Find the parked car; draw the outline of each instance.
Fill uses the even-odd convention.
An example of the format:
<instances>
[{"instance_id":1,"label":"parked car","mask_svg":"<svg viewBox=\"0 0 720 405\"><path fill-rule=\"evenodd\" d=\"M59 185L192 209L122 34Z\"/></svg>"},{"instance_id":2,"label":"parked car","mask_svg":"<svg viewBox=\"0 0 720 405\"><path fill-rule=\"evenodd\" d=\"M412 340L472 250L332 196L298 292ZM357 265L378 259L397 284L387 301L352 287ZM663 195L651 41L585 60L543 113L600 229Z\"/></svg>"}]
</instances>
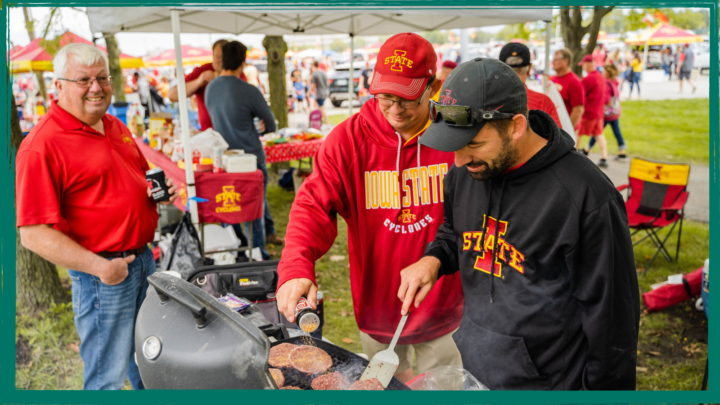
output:
<instances>
[{"instance_id":1,"label":"parked car","mask_svg":"<svg viewBox=\"0 0 720 405\"><path fill-rule=\"evenodd\" d=\"M708 71L709 74L710 66L710 44L702 44L698 46L698 50L695 61L695 67L698 68L700 74L703 74L704 71Z\"/></svg>"},{"instance_id":2,"label":"parked car","mask_svg":"<svg viewBox=\"0 0 720 405\"><path fill-rule=\"evenodd\" d=\"M334 107L340 107L342 102L343 101L348 100L348 90L350 73L349 72L349 63L345 63L336 66L333 72L328 74L328 88L330 101ZM358 100L358 87L361 74L364 69L364 63L360 62L355 62L353 65L353 82L354 100ZM376 61L370 61L370 70L372 71Z\"/></svg>"}]
</instances>

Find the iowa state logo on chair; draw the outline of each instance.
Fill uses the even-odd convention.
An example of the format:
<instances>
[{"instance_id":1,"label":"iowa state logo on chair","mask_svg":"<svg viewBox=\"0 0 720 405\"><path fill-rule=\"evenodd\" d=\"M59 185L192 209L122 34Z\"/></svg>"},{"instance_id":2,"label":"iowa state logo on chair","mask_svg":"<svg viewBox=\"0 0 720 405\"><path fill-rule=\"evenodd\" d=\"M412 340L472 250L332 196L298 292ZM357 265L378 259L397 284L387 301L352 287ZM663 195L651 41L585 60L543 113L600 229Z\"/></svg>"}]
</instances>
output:
<instances>
[{"instance_id":1,"label":"iowa state logo on chair","mask_svg":"<svg viewBox=\"0 0 720 405\"><path fill-rule=\"evenodd\" d=\"M403 66L407 66L409 69L413 69L413 61L406 57L406 51L399 50L395 50L393 55L385 58L385 65L391 64L390 68L392 71L396 71L403 72Z\"/></svg>"}]
</instances>

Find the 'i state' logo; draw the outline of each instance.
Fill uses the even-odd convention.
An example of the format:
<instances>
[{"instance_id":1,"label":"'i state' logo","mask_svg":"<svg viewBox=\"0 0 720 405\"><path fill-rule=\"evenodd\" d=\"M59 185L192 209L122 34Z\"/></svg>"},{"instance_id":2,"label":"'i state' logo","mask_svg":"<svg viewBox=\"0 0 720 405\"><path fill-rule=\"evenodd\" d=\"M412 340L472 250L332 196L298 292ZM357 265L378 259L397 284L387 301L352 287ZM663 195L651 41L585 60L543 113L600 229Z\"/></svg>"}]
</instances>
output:
<instances>
[{"instance_id":1,"label":"'i state' logo","mask_svg":"<svg viewBox=\"0 0 720 405\"><path fill-rule=\"evenodd\" d=\"M492 274L497 277L501 277L502 261L520 273L524 275L524 262L525 256L512 245L507 242L504 238L508 228L508 221L497 221L494 217L483 216L483 227L486 231L471 231L463 233L463 251L472 251L477 253L474 268L485 273ZM491 263L493 255L493 250L497 248L495 255L495 263ZM498 242L496 244L494 240L497 228Z\"/></svg>"}]
</instances>

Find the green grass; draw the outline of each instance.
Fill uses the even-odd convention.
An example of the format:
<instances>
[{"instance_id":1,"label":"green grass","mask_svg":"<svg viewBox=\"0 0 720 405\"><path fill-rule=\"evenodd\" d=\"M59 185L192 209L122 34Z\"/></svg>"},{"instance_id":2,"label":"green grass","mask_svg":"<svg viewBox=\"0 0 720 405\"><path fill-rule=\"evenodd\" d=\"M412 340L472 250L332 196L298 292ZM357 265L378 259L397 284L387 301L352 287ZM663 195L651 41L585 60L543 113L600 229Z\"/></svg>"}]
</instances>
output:
<instances>
[{"instance_id":1,"label":"green grass","mask_svg":"<svg viewBox=\"0 0 720 405\"><path fill-rule=\"evenodd\" d=\"M643 310L640 327L637 384L638 390L699 390L707 354L707 323L697 320L698 312L685 303L672 310L649 314ZM18 314L16 341L27 348L21 351L26 358L17 362L16 387L20 389L82 389L83 364L79 356L67 345L79 342L73 323L72 306L68 304L55 307L37 317ZM325 319L324 336L336 344L354 352L362 352L357 325L354 319L348 265L347 225L340 217L338 223L338 236L330 251L316 263L317 280L321 291L325 293ZM666 280L668 275L689 272L701 266L709 253L709 225L685 221L679 262L668 263L662 256L658 257L646 277L639 276L640 294L649 290L651 284ZM272 174L268 192L269 205L279 234L284 237L294 193L286 191L277 186L277 176ZM654 252L651 242L646 241L635 248L636 266L643 269ZM282 247L268 245L268 249L276 259L281 256ZM689 330L687 316L694 316L694 327ZM674 246L676 239L674 235L668 242L668 246ZM67 283L67 272L61 270L61 276ZM341 260L332 261L332 256L343 256ZM649 352L660 353L659 357Z\"/></svg>"},{"instance_id":2,"label":"green grass","mask_svg":"<svg viewBox=\"0 0 720 405\"><path fill-rule=\"evenodd\" d=\"M622 101L622 114L620 118L620 127L627 146L627 152L629 156L661 161L705 165L709 165L709 99L683 99L677 100L643 101ZM608 143L610 156L618 154L617 143L609 125L603 130ZM583 146L588 141L586 136L582 143ZM597 145L594 151L600 153Z\"/></svg>"},{"instance_id":3,"label":"green grass","mask_svg":"<svg viewBox=\"0 0 720 405\"><path fill-rule=\"evenodd\" d=\"M682 99L680 100L643 101L622 101L622 114L620 118L620 127L628 149L629 156L667 162L675 162L704 165L709 165L709 99ZM618 153L616 140L609 125L603 130L608 143L610 156ZM330 123L336 125L348 117L347 113L328 116ZM582 141L583 147L588 140L586 136ZM599 152L597 145L593 151Z\"/></svg>"},{"instance_id":4,"label":"green grass","mask_svg":"<svg viewBox=\"0 0 720 405\"><path fill-rule=\"evenodd\" d=\"M639 339L637 386L638 390L699 390L701 383L708 351L707 338L707 322L702 314L693 307L694 299L664 311L652 313L642 312ZM668 275L688 273L702 266L705 258L709 257L709 225L685 221L683 225L680 255L678 261L669 263L662 255L658 256L645 277L638 273L638 281L641 294L651 290L651 285L667 280ZM647 240L634 247L637 270L644 269L655 251L653 243ZM667 242L670 253L674 257L677 238L677 228ZM663 239L666 231L661 231Z\"/></svg>"}]
</instances>

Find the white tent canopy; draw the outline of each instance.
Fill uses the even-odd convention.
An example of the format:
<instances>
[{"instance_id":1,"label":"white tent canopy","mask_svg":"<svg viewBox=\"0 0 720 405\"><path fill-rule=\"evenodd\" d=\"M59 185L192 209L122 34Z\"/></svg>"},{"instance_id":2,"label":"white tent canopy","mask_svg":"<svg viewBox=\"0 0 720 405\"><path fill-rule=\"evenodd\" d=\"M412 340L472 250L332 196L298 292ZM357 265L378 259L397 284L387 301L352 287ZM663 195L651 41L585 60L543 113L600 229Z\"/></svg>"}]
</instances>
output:
<instances>
[{"instance_id":1,"label":"white tent canopy","mask_svg":"<svg viewBox=\"0 0 720 405\"><path fill-rule=\"evenodd\" d=\"M379 7L369 8L299 8L292 10L264 6L254 7L242 4L211 7L188 7L178 8L158 7L136 8L111 7L87 8L91 29L95 33L144 32L165 32L174 34L177 75L178 79L183 76L180 46L180 33L218 33L238 35L245 33L273 35L296 34L316 35L335 34L350 34L351 49L354 49L353 38L358 35L384 35L400 33L500 25L542 20L547 22L547 28L552 17L552 7L522 9L494 7L490 8L476 8L442 7L422 9L402 10ZM189 145L189 124L184 80L178 80L179 107L182 129L183 145ZM193 223L199 224L196 201L191 198L196 196L192 165L186 164L187 191ZM352 115L353 83L349 80L349 111ZM185 147L185 162L191 162L192 151ZM350 78L353 74L353 58L350 58Z\"/></svg>"},{"instance_id":2,"label":"white tent canopy","mask_svg":"<svg viewBox=\"0 0 720 405\"><path fill-rule=\"evenodd\" d=\"M336 34L371 35L385 35L403 32L414 32L499 25L542 20L549 21L552 17L552 9L548 7L535 9L483 8L456 8L448 7L414 10L397 10L377 8L348 10L307 8L294 10L252 8L244 5L207 8L186 7L179 11L181 33L226 33L236 35L247 33L273 35L296 34L321 35ZM139 14L137 8L90 8L88 12L92 32L116 33L121 32L172 32L170 8L153 7L143 8Z\"/></svg>"}]
</instances>

